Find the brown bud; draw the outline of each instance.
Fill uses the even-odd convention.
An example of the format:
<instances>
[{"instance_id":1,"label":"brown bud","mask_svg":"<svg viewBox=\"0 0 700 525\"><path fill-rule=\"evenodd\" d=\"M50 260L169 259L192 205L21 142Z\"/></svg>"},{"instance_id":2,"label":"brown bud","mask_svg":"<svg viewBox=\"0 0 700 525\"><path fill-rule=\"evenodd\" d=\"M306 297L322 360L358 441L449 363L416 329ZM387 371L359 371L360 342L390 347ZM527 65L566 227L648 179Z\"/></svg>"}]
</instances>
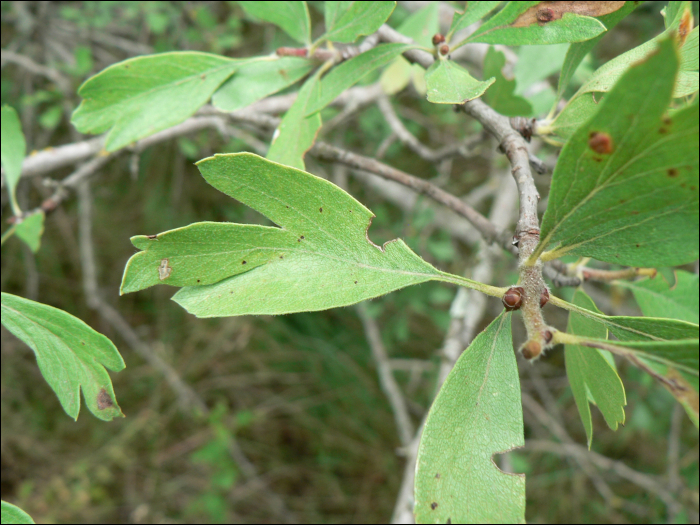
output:
<instances>
[{"instance_id":1,"label":"brown bud","mask_svg":"<svg viewBox=\"0 0 700 525\"><path fill-rule=\"evenodd\" d=\"M445 42L445 38L443 34L437 33L432 38L432 44L436 46Z\"/></svg>"},{"instance_id":2,"label":"brown bud","mask_svg":"<svg viewBox=\"0 0 700 525\"><path fill-rule=\"evenodd\" d=\"M519 286L508 288L502 298L502 301L504 306L507 311L512 311L520 309L522 302L522 297L524 293L524 289Z\"/></svg>"},{"instance_id":3,"label":"brown bud","mask_svg":"<svg viewBox=\"0 0 700 525\"><path fill-rule=\"evenodd\" d=\"M536 341L532 340L526 342L521 349L522 354L525 358L529 360L538 357L542 351L542 347L540 343Z\"/></svg>"},{"instance_id":4,"label":"brown bud","mask_svg":"<svg viewBox=\"0 0 700 525\"><path fill-rule=\"evenodd\" d=\"M444 44L440 46L439 50L441 55L446 56L449 52L449 46L446 44Z\"/></svg>"},{"instance_id":5,"label":"brown bud","mask_svg":"<svg viewBox=\"0 0 700 525\"><path fill-rule=\"evenodd\" d=\"M541 294L540 299L540 308L543 308L547 303L549 299L549 292L547 288L545 287Z\"/></svg>"}]
</instances>

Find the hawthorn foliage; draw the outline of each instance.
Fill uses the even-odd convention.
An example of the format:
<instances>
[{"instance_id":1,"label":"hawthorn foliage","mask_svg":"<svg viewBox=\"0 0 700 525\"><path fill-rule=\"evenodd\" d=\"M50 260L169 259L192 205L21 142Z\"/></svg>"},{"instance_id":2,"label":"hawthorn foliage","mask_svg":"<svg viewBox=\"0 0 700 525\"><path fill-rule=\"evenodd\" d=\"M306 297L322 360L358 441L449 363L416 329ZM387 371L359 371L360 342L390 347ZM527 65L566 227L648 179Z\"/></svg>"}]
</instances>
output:
<instances>
[{"instance_id":1,"label":"hawthorn foliage","mask_svg":"<svg viewBox=\"0 0 700 525\"><path fill-rule=\"evenodd\" d=\"M107 155L185 122L199 112L243 118L255 103L288 88L297 96L278 123L265 156L243 151L217 154L196 163L207 184L266 217L273 225L201 222L155 234L130 237L137 250L125 266L120 293L133 293L159 284L179 287L172 300L194 316L278 315L348 306L413 285L437 280L502 298L508 308L469 344L441 385L423 427L415 459L415 517L418 522L524 522L525 475L502 472L491 458L524 444L520 383L511 332L512 312L520 309L528 336L518 350L530 360L558 344L564 345L567 374L590 446L593 436L590 403L596 404L612 430L625 421L625 392L613 355L624 358L667 388L698 426L698 277L677 267L698 260L698 36L689 2L670 2L664 11L664 33L602 65L572 94L567 90L580 63L601 38L636 7L632 2L474 2L454 15L447 34L438 33L438 2L431 3L394 29L385 24L396 2L324 2L324 29L313 25L306 2L238 2L250 17L277 26L299 44L266 56L240 58L186 51L135 57L113 65L87 80L78 90L83 100L71 120L81 134L102 134ZM499 231L480 213L427 182L397 174L372 159L361 159L317 140L324 110L354 85L385 67L385 91L395 93L412 81L430 102L471 115L497 140L510 163L522 203L515 234ZM485 240L519 256L519 282L506 289L443 271L419 256L400 238L376 245L367 233L374 214L345 190L307 171L307 154L345 164L400 181L464 215ZM35 351L39 368L69 416L78 418L81 389L88 409L105 422L122 415L106 368L119 372L125 364L110 340L66 312L3 292L2 323ZM474 43L512 46L569 44L549 113L538 114L504 72L506 55L491 46L485 56L481 77L453 58L459 49ZM2 239L14 234L36 251L43 230L44 210L22 211L15 196L26 148L16 112L8 106L2 109L2 161L15 222ZM569 302L549 292L542 273L552 262L568 279L600 279L632 290L644 316L606 316L580 286ZM540 166L526 146L533 134L559 149L545 212L539 219L532 170ZM566 331L548 325L540 310L547 303L570 311ZM3 501L3 521L26 522L29 516ZM588 266L590 259L630 268L605 272Z\"/></svg>"}]
</instances>

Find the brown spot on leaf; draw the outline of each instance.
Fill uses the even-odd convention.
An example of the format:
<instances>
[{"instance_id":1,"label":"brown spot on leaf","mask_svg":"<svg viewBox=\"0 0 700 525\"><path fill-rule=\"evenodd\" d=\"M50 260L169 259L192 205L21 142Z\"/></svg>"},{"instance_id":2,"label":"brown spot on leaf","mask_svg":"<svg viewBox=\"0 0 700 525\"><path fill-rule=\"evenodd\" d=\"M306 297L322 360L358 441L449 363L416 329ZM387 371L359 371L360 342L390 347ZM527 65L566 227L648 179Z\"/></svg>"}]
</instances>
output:
<instances>
[{"instance_id":1,"label":"brown spot on leaf","mask_svg":"<svg viewBox=\"0 0 700 525\"><path fill-rule=\"evenodd\" d=\"M157 235L147 235L147 238L150 240L157 240Z\"/></svg>"},{"instance_id":2,"label":"brown spot on leaf","mask_svg":"<svg viewBox=\"0 0 700 525\"><path fill-rule=\"evenodd\" d=\"M561 19L565 13L572 13L580 15L597 17L611 13L623 7L625 1L549 1L545 2L541 2L531 7L520 15L511 25L511 27L527 27L536 24L541 25L553 21Z\"/></svg>"},{"instance_id":3,"label":"brown spot on leaf","mask_svg":"<svg viewBox=\"0 0 700 525\"><path fill-rule=\"evenodd\" d=\"M279 257L280 259L284 259L282 258L285 256L281 255Z\"/></svg>"},{"instance_id":4,"label":"brown spot on leaf","mask_svg":"<svg viewBox=\"0 0 700 525\"><path fill-rule=\"evenodd\" d=\"M541 9L537 11L536 17L538 21L542 23L546 23L554 20L554 11L549 8L544 8L546 9Z\"/></svg>"},{"instance_id":5,"label":"brown spot on leaf","mask_svg":"<svg viewBox=\"0 0 700 525\"><path fill-rule=\"evenodd\" d=\"M202 74L200 78L203 80L207 79L206 78L206 74Z\"/></svg>"},{"instance_id":6,"label":"brown spot on leaf","mask_svg":"<svg viewBox=\"0 0 700 525\"><path fill-rule=\"evenodd\" d=\"M301 235L300 237L301 239L305 239L304 235Z\"/></svg>"},{"instance_id":7,"label":"brown spot on leaf","mask_svg":"<svg viewBox=\"0 0 700 525\"><path fill-rule=\"evenodd\" d=\"M321 206L319 209L320 214L321 213L323 212L323 208Z\"/></svg>"},{"instance_id":8,"label":"brown spot on leaf","mask_svg":"<svg viewBox=\"0 0 700 525\"><path fill-rule=\"evenodd\" d=\"M693 17L692 12L690 8L686 8L683 13L680 23L678 27L678 43L679 47L683 46L686 40L688 35L693 28Z\"/></svg>"},{"instance_id":9,"label":"brown spot on leaf","mask_svg":"<svg viewBox=\"0 0 700 525\"><path fill-rule=\"evenodd\" d=\"M241 264L243 265L247 264L247 261L243 260Z\"/></svg>"},{"instance_id":10,"label":"brown spot on leaf","mask_svg":"<svg viewBox=\"0 0 700 525\"><path fill-rule=\"evenodd\" d=\"M672 178L677 176L678 174L678 170L674 168L670 168L667 172L668 176Z\"/></svg>"},{"instance_id":11,"label":"brown spot on leaf","mask_svg":"<svg viewBox=\"0 0 700 525\"><path fill-rule=\"evenodd\" d=\"M589 137L588 146L595 152L599 154L609 154L613 152L614 148L612 139L609 134L602 132L590 132Z\"/></svg>"},{"instance_id":12,"label":"brown spot on leaf","mask_svg":"<svg viewBox=\"0 0 700 525\"><path fill-rule=\"evenodd\" d=\"M96 399L97 403L98 410L104 410L108 408L112 408L114 406L114 402L109 394L103 387L98 394Z\"/></svg>"},{"instance_id":13,"label":"brown spot on leaf","mask_svg":"<svg viewBox=\"0 0 700 525\"><path fill-rule=\"evenodd\" d=\"M636 247L639 248L640 246L640 244L636 244Z\"/></svg>"},{"instance_id":14,"label":"brown spot on leaf","mask_svg":"<svg viewBox=\"0 0 700 525\"><path fill-rule=\"evenodd\" d=\"M197 279L198 284L200 281L200 279Z\"/></svg>"},{"instance_id":15,"label":"brown spot on leaf","mask_svg":"<svg viewBox=\"0 0 700 525\"><path fill-rule=\"evenodd\" d=\"M440 473L436 473L435 476L436 479L440 479L441 476Z\"/></svg>"},{"instance_id":16,"label":"brown spot on leaf","mask_svg":"<svg viewBox=\"0 0 700 525\"><path fill-rule=\"evenodd\" d=\"M354 281L354 284L358 284L358 281Z\"/></svg>"},{"instance_id":17,"label":"brown spot on leaf","mask_svg":"<svg viewBox=\"0 0 700 525\"><path fill-rule=\"evenodd\" d=\"M435 510L438 506L438 503L436 502L432 502L430 506L431 508L431 510Z\"/></svg>"}]
</instances>

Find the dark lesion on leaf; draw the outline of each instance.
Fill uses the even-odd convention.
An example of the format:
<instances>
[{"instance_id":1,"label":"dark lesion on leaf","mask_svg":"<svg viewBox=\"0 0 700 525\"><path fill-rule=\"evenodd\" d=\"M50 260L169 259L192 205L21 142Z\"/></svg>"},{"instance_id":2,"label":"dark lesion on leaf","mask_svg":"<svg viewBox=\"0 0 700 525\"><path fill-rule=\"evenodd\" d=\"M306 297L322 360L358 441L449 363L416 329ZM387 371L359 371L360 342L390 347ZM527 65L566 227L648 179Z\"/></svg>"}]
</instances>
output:
<instances>
[{"instance_id":1,"label":"dark lesion on leaf","mask_svg":"<svg viewBox=\"0 0 700 525\"><path fill-rule=\"evenodd\" d=\"M592 131L589 135L588 145L593 151L599 154L610 154L614 151L614 147L613 142L611 137L608 133Z\"/></svg>"},{"instance_id":2,"label":"dark lesion on leaf","mask_svg":"<svg viewBox=\"0 0 700 525\"><path fill-rule=\"evenodd\" d=\"M561 19L566 13L570 13L585 16L597 17L609 14L623 7L625 3L624 1L548 1L546 2L541 2L531 7L521 14L511 25L511 27L527 27L536 24L541 26L553 21Z\"/></svg>"},{"instance_id":3,"label":"dark lesion on leaf","mask_svg":"<svg viewBox=\"0 0 700 525\"><path fill-rule=\"evenodd\" d=\"M98 410L103 410L114 407L114 403L110 395L103 387L98 394L96 399L97 405Z\"/></svg>"},{"instance_id":4,"label":"dark lesion on leaf","mask_svg":"<svg viewBox=\"0 0 700 525\"><path fill-rule=\"evenodd\" d=\"M437 502L433 502L430 504L431 510L435 510L438 506L438 503Z\"/></svg>"}]
</instances>

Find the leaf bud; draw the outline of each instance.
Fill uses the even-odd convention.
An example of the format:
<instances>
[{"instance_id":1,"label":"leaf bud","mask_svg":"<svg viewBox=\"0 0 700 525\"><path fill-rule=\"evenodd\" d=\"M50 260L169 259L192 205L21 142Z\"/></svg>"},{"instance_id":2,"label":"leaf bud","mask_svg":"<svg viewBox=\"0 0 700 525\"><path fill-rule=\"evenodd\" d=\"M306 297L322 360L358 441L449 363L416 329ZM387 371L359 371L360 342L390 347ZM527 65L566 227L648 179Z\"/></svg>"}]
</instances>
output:
<instances>
[{"instance_id":1,"label":"leaf bud","mask_svg":"<svg viewBox=\"0 0 700 525\"><path fill-rule=\"evenodd\" d=\"M445 42L445 38L443 34L437 33L432 38L432 44L436 46Z\"/></svg>"},{"instance_id":2,"label":"leaf bud","mask_svg":"<svg viewBox=\"0 0 700 525\"><path fill-rule=\"evenodd\" d=\"M525 358L529 360L533 359L537 357L541 354L542 350L542 346L539 342L534 340L530 340L523 345L521 349L522 354Z\"/></svg>"},{"instance_id":3,"label":"leaf bud","mask_svg":"<svg viewBox=\"0 0 700 525\"><path fill-rule=\"evenodd\" d=\"M524 289L519 286L508 288L502 298L502 301L504 306L507 311L512 311L520 309L522 302L522 297L524 293Z\"/></svg>"},{"instance_id":4,"label":"leaf bud","mask_svg":"<svg viewBox=\"0 0 700 525\"><path fill-rule=\"evenodd\" d=\"M542 308L546 305L549 300L549 292L547 288L545 287L541 294L540 299L540 308Z\"/></svg>"},{"instance_id":5,"label":"leaf bud","mask_svg":"<svg viewBox=\"0 0 700 525\"><path fill-rule=\"evenodd\" d=\"M446 44L444 44L440 46L439 50L440 54L444 56L448 55L449 51L449 46Z\"/></svg>"}]
</instances>

